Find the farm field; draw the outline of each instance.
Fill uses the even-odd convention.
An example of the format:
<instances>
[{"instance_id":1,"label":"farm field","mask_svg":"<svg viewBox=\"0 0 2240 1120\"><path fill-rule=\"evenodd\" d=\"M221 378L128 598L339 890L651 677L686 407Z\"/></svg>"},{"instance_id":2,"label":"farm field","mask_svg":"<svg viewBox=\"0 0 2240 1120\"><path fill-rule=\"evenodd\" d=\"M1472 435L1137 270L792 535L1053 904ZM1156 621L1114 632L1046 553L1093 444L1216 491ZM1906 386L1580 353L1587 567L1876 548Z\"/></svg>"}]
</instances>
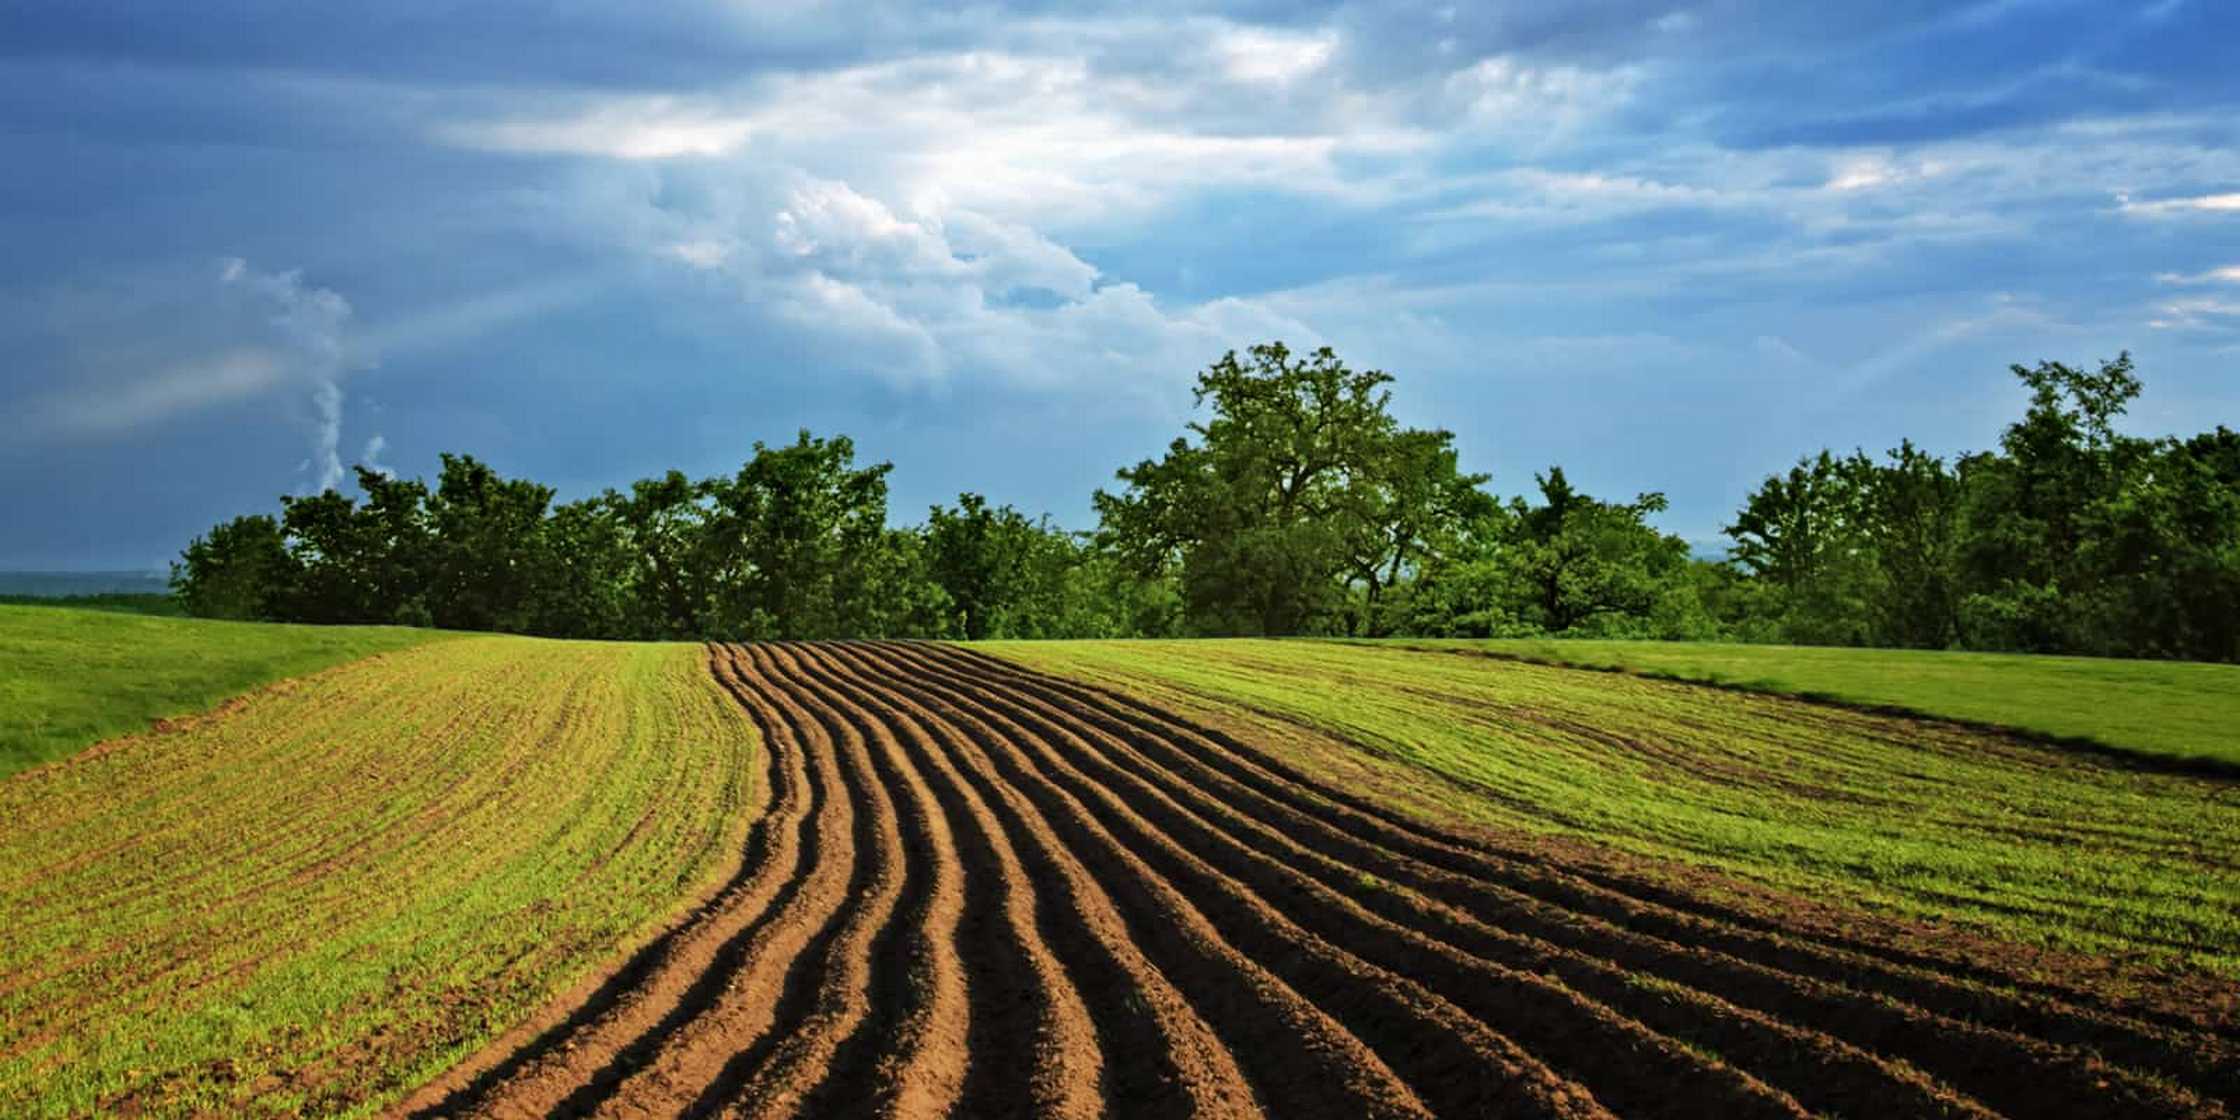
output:
<instances>
[{"instance_id":1,"label":"farm field","mask_svg":"<svg viewBox=\"0 0 2240 1120\"><path fill-rule=\"evenodd\" d=\"M157 617L75 607L0 604L0 698L0 777L64 757L107 737L145 730L153 720L197 713L260 686L377 653L451 638L442 632L394 627L342 627L229 622Z\"/></svg>"},{"instance_id":2,"label":"farm field","mask_svg":"<svg viewBox=\"0 0 2240 1120\"><path fill-rule=\"evenodd\" d=\"M2170 957L2231 971L2240 965L2240 870L2226 857L2240 848L2240 798L2231 779L2141 770L2116 759L1947 724L1654 680L1447 654L1321 642L992 643L986 649L1027 665L1096 682L1216 724L1280 742L1303 765L1339 776L1426 816L1579 839L1662 860L1719 870L1808 897L1839 897L1908 919L1953 921L2026 943L2091 952Z\"/></svg>"},{"instance_id":3,"label":"farm field","mask_svg":"<svg viewBox=\"0 0 2240 1120\"><path fill-rule=\"evenodd\" d=\"M771 793L727 889L599 989L566 997L404 1102L398 1115L880 1115L1405 1116L2224 1115L2240 1091L2229 978L2181 969L2165 974L1872 914L1526 828L1439 823L1386 802L1389 759L1301 745L1330 729L1258 714L1160 679L1285 672L1286 659L1313 654L1319 699L1360 711L1441 696L1445 679L1393 688L1343 665L1417 662L1485 674L1562 674L1602 687L1618 679L1431 655L1299 644L1193 643L1187 649L1078 643L997 647L1003 656L916 642L725 646L716 668L761 728ZM1451 787L1453 804L1498 796L1416 759L1418 785ZM1779 777L1711 759L1694 789ZM1914 724L1860 716L1888 740L1832 745L1881 750L1925 732ZM2196 915L2203 955L2230 954L2230 928ZM1783 718L1829 714L1794 702L1744 698ZM2020 767L2023 747L1971 742ZM2104 942L2152 940L2109 923ZM1056 665L1068 676L1038 673L1003 657Z\"/></svg>"},{"instance_id":4,"label":"farm field","mask_svg":"<svg viewBox=\"0 0 2240 1120\"><path fill-rule=\"evenodd\" d=\"M1611 670L1887 709L2003 727L2143 756L2211 763L2240 775L2240 665L1968 652L1687 642L1526 639L1380 639L1369 644L1490 655L1547 664Z\"/></svg>"},{"instance_id":5,"label":"farm field","mask_svg":"<svg viewBox=\"0 0 2240 1120\"><path fill-rule=\"evenodd\" d=\"M701 648L460 637L401 648L267 688L220 712L122 738L0 783L0 1100L5 1116L336 1114L387 1100L508 1025L672 914L733 860L754 793L752 727L709 675ZM301 628L189 623L224 670L243 676L340 657L342 645L403 647L402 635L335 630L327 647L299 642ZM96 630L72 628L89 674L158 657L194 658L185 638L156 627L129 631L146 643L108 650ZM216 672L179 676L215 688Z\"/></svg>"},{"instance_id":6,"label":"farm field","mask_svg":"<svg viewBox=\"0 0 2240 1120\"><path fill-rule=\"evenodd\" d=\"M1974 728L1651 679L1401 648L1289 641L643 645L453 636L318 671L0 782L0 1108L8 1116L264 1114L918 1116L2228 1116L2240 1100L2240 803L2229 778L2157 770Z\"/></svg>"}]
</instances>

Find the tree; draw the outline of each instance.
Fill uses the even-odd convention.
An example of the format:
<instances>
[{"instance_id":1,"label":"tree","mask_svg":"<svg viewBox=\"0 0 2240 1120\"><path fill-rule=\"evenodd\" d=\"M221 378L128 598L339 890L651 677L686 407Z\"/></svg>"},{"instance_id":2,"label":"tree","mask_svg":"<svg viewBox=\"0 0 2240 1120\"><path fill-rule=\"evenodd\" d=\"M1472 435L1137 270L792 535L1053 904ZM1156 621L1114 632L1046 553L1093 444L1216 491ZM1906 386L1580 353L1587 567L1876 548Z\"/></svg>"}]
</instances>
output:
<instances>
[{"instance_id":1,"label":"tree","mask_svg":"<svg viewBox=\"0 0 2240 1120\"><path fill-rule=\"evenodd\" d=\"M1360 616L1348 630L1376 637L1394 632L1410 613L1403 593L1424 569L1441 564L1462 542L1470 528L1500 508L1497 500L1481 488L1490 475L1461 473L1451 433L1441 430L1397 431L1357 481L1354 525L1347 565L1350 581L1360 594Z\"/></svg>"},{"instance_id":2,"label":"tree","mask_svg":"<svg viewBox=\"0 0 2240 1120\"><path fill-rule=\"evenodd\" d=\"M530 631L547 636L575 638L618 638L650 635L650 620L639 617L636 578L638 558L633 552L630 534L617 507L618 496L610 492L599 497L554 507L542 528L547 569L533 590Z\"/></svg>"},{"instance_id":3,"label":"tree","mask_svg":"<svg viewBox=\"0 0 2240 1120\"><path fill-rule=\"evenodd\" d=\"M171 568L171 589L189 614L200 617L245 620L274 620L286 617L286 599L300 578L299 566L287 548L280 522L267 515L246 515L215 526L207 535L194 538Z\"/></svg>"},{"instance_id":4,"label":"tree","mask_svg":"<svg viewBox=\"0 0 2240 1120\"><path fill-rule=\"evenodd\" d=\"M2112 425L2142 390L2127 353L2089 372L2054 362L2010 369L2031 391L2025 416L2001 433L2001 453L1972 455L1963 460L1969 530L1960 561L1971 590L1962 601L1962 621L1972 639L1999 648L2039 651L2114 652L2123 647L2094 616L2109 600L2111 570L2096 562L2086 542L2106 512L2155 455L2151 442L2119 435Z\"/></svg>"},{"instance_id":5,"label":"tree","mask_svg":"<svg viewBox=\"0 0 2240 1120\"><path fill-rule=\"evenodd\" d=\"M853 442L844 436L821 440L803 429L794 445L772 448L757 441L753 455L733 478L710 480L701 487L710 502L698 561L715 584L705 633L734 638L866 636L888 632L912 612L885 601L900 591L888 579L897 573L896 542L889 539L885 527L888 463L855 468Z\"/></svg>"},{"instance_id":6,"label":"tree","mask_svg":"<svg viewBox=\"0 0 2240 1120\"><path fill-rule=\"evenodd\" d=\"M1861 528L1879 578L1875 581L1872 614L1874 644L1920 648L1945 648L1960 638L1958 557L1963 537L1961 477L1948 470L1940 458L1927 454L1907 440L1889 453L1885 464L1862 465Z\"/></svg>"},{"instance_id":7,"label":"tree","mask_svg":"<svg viewBox=\"0 0 2240 1120\"><path fill-rule=\"evenodd\" d=\"M1564 633L1594 622L1608 630L1623 618L1639 622L1653 614L1667 589L1686 574L1689 547L1680 538L1663 534L1647 524L1646 518L1667 508L1662 493L1644 493L1631 503L1605 503L1574 490L1559 465L1537 477L1543 504L1533 508L1520 498L1512 502L1512 531L1509 553L1518 615L1550 633Z\"/></svg>"},{"instance_id":8,"label":"tree","mask_svg":"<svg viewBox=\"0 0 2240 1120\"><path fill-rule=\"evenodd\" d=\"M933 506L922 532L927 576L944 590L957 622L943 632L970 639L1072 636L1075 628L1066 599L1072 572L1085 559L1079 542L1044 519L1033 521L1011 506L990 507L980 494L961 493L956 507Z\"/></svg>"},{"instance_id":9,"label":"tree","mask_svg":"<svg viewBox=\"0 0 2240 1120\"><path fill-rule=\"evenodd\" d=\"M287 615L292 620L327 623L386 623L432 625L426 594L432 532L426 517L427 486L416 480L397 480L359 466L356 479L367 500L362 505L332 488L308 497L282 496L282 521L299 575L287 601Z\"/></svg>"},{"instance_id":10,"label":"tree","mask_svg":"<svg viewBox=\"0 0 2240 1120\"><path fill-rule=\"evenodd\" d=\"M601 501L612 513L631 553L631 636L650 639L701 637L712 608L715 573L705 561L706 523L710 515L703 484L695 484L681 472L672 469L659 478L634 481L628 494L607 491Z\"/></svg>"},{"instance_id":11,"label":"tree","mask_svg":"<svg viewBox=\"0 0 2240 1120\"><path fill-rule=\"evenodd\" d=\"M1100 541L1142 578L1178 577L1190 627L1200 633L1295 634L1340 624L1348 587L1358 581L1368 599L1379 599L1422 553L1457 488L1474 488L1483 478L1456 474L1449 432L1403 431L1389 412L1389 374L1349 369L1328 347L1296 360L1280 342L1254 346L1242 362L1233 351L1199 374L1194 401L1213 413L1171 444L1165 457L1116 472L1124 492L1095 494Z\"/></svg>"},{"instance_id":12,"label":"tree","mask_svg":"<svg viewBox=\"0 0 2240 1120\"><path fill-rule=\"evenodd\" d=\"M431 537L428 600L436 624L447 628L520 632L529 630L541 586L555 576L546 535L546 514L554 489L524 480L506 480L473 456L443 454L438 486L427 502Z\"/></svg>"}]
</instances>

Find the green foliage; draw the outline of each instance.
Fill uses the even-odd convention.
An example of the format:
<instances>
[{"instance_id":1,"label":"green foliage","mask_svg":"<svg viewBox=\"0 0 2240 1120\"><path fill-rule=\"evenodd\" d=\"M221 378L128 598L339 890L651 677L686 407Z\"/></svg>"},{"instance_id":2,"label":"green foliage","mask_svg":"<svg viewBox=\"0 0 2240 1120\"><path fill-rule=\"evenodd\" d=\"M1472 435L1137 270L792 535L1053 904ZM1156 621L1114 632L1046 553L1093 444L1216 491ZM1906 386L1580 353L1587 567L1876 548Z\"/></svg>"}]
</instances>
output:
<instances>
[{"instance_id":1,"label":"green foliage","mask_svg":"<svg viewBox=\"0 0 2240 1120\"><path fill-rule=\"evenodd\" d=\"M2127 355L2088 371L2050 362L2012 369L2030 396L1996 449L1945 460L1904 441L1880 459L1821 450L1751 491L1727 527L1729 562L1708 564L1652 523L1666 503L1656 491L1613 502L1578 491L1558 466L1537 477L1538 499L1499 500L1461 466L1449 431L1403 428L1391 413L1391 375L1351 369L1327 348L1301 356L1275 342L1226 354L1197 377L1198 419L1158 457L1117 471L1121 489L1093 495L1099 528L1082 536L969 491L909 529L888 524L888 463L857 466L851 440L802 432L790 446L758 444L735 475L695 480L677 471L555 508L551 488L499 475L471 457L446 455L436 486L359 470L360 499L333 492L282 499L280 517L241 516L192 541L173 570L178 602L201 617L416 625L606 639L1287 635L1660 638L2240 660L2240 435L2222 427L2186 440L2131 438L2114 426L2142 389Z\"/></svg>"},{"instance_id":2,"label":"green foliage","mask_svg":"<svg viewBox=\"0 0 2240 1120\"><path fill-rule=\"evenodd\" d=\"M734 477L701 483L708 502L701 533L698 578L713 582L700 632L725 638L879 636L909 631L908 620L920 607L912 602L881 602L896 591L895 578L912 568L907 558L893 556L885 528L888 464L855 468L853 443L845 436L822 440L803 430L795 444L775 449L756 442L753 455Z\"/></svg>"},{"instance_id":3,"label":"green foliage","mask_svg":"<svg viewBox=\"0 0 2240 1120\"><path fill-rule=\"evenodd\" d=\"M1486 477L1460 474L1449 432L1401 428L1389 412L1389 374L1350 369L1327 347L1297 360L1280 342L1253 347L1244 362L1232 351L1199 375L1195 400L1213 413L1171 444L1166 455L1117 472L1126 490L1094 495L1102 526L1098 539L1147 579L1173 574L1182 589L1187 627L1196 633L1281 635L1347 629L1383 633L1397 616L1386 597L1450 544L1472 516L1483 515L1492 500L1477 489Z\"/></svg>"},{"instance_id":4,"label":"green foliage","mask_svg":"<svg viewBox=\"0 0 2240 1120\"><path fill-rule=\"evenodd\" d=\"M1518 615L1546 632L1606 632L1613 624L1649 618L1686 571L1689 550L1682 539L1660 533L1647 524L1647 517L1667 508L1663 494L1647 493L1628 504L1603 502L1575 491L1558 466L1537 478L1544 502L1535 508L1518 499L1512 505L1512 550L1509 563L1515 585L1513 595Z\"/></svg>"},{"instance_id":5,"label":"green foliage","mask_svg":"<svg viewBox=\"0 0 2240 1120\"><path fill-rule=\"evenodd\" d=\"M269 516L249 514L215 526L207 536L194 538L171 571L174 595L186 612L199 617L240 620L267 620L281 616L281 598L301 580L296 559L289 551L279 523Z\"/></svg>"},{"instance_id":6,"label":"green foliage","mask_svg":"<svg viewBox=\"0 0 2240 1120\"><path fill-rule=\"evenodd\" d=\"M2143 389L2127 354L2087 371L2052 362L2012 370L2030 393L2026 412L2001 435L1998 450L1964 455L1953 466L1904 442L1881 462L1824 452L1761 484L1728 527L1735 562L1768 592L1725 617L1752 637L1770 617L1772 635L1791 642L2001 650L2227 661L2240 659L2240 436L2222 427L2184 441L2123 436L2113 425Z\"/></svg>"},{"instance_id":7,"label":"green foliage","mask_svg":"<svg viewBox=\"0 0 2240 1120\"><path fill-rule=\"evenodd\" d=\"M0 606L0 777L68 755L105 738L146 729L152 719L192 714L259 686L365 656L442 637L430 632L392 628L291 626L168 618L57 606Z\"/></svg>"},{"instance_id":8,"label":"green foliage","mask_svg":"<svg viewBox=\"0 0 2240 1120\"><path fill-rule=\"evenodd\" d=\"M445 628L521 632L533 629L539 593L555 573L547 535L547 509L555 492L551 488L523 480L507 480L473 457L444 454L437 489L427 497L425 522L430 539L424 600L434 624Z\"/></svg>"}]
</instances>

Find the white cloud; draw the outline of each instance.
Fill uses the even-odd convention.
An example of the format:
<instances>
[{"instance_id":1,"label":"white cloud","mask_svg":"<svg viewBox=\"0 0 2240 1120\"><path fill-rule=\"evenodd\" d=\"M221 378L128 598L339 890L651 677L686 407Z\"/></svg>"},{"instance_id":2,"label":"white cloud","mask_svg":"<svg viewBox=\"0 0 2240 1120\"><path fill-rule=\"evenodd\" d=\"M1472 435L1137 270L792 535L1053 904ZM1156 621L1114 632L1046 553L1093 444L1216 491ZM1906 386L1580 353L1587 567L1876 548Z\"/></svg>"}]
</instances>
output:
<instances>
[{"instance_id":1,"label":"white cloud","mask_svg":"<svg viewBox=\"0 0 2240 1120\"><path fill-rule=\"evenodd\" d=\"M339 480L344 376L371 363L353 343L352 306L337 292L307 283L299 271L263 271L236 257L194 274L151 273L95 298L75 297L76 313L86 319L74 332L79 338L59 387L26 403L19 416L34 437L65 440L112 438L199 412L292 389L310 406L313 435L312 466L321 485Z\"/></svg>"},{"instance_id":2,"label":"white cloud","mask_svg":"<svg viewBox=\"0 0 2240 1120\"><path fill-rule=\"evenodd\" d=\"M2154 329L2203 331L2220 333L2240 330L2240 300L2209 296L2168 301L2158 305L2148 325Z\"/></svg>"},{"instance_id":3,"label":"white cloud","mask_svg":"<svg viewBox=\"0 0 2240 1120\"><path fill-rule=\"evenodd\" d=\"M875 377L901 387L932 391L962 377L1044 388L1095 385L1103 400L1167 401L1176 385L1223 349L1280 336L1295 340L1313 336L1305 324L1259 301L1229 300L1169 306L1133 284L1112 281L1067 248L1029 227L931 196L914 208L847 183L785 168L674 166L658 169L610 169L588 173L567 196L575 209L526 214L524 220L578 230L600 245L626 250L667 277L694 320L712 329L778 344L819 368Z\"/></svg>"},{"instance_id":4,"label":"white cloud","mask_svg":"<svg viewBox=\"0 0 2240 1120\"><path fill-rule=\"evenodd\" d=\"M1931 159L1903 162L1884 152L1860 152L1838 157L1823 189L1836 192L1864 191L1913 183L1939 175L1947 169L1944 163Z\"/></svg>"},{"instance_id":5,"label":"white cloud","mask_svg":"<svg viewBox=\"0 0 2240 1120\"><path fill-rule=\"evenodd\" d=\"M308 281L300 270L268 271L237 257L192 269L158 268L118 276L100 287L59 289L25 303L31 321L46 321L73 341L65 358L27 371L50 387L25 393L11 416L25 439L70 442L119 438L223 407L266 401L281 403L280 415L310 429L310 453L298 468L310 490L345 482L344 441L351 378L375 366L377 356L443 346L481 336L495 327L589 298L602 284L584 277L553 277L475 297L447 300L378 324L365 324L342 293ZM376 435L363 454L374 459L387 444Z\"/></svg>"},{"instance_id":6,"label":"white cloud","mask_svg":"<svg viewBox=\"0 0 2240 1120\"><path fill-rule=\"evenodd\" d=\"M2119 211L2126 214L2151 217L2162 217L2191 214L2214 213L2240 213L2240 193L2213 194L2140 201L2133 199L2128 192L2118 192L2116 196Z\"/></svg>"},{"instance_id":7,"label":"white cloud","mask_svg":"<svg viewBox=\"0 0 2240 1120\"><path fill-rule=\"evenodd\" d=\"M1213 38L1213 51L1220 60L1223 73L1233 81L1247 84L1285 86L1323 69L1328 64L1338 44L1338 36L1328 31L1306 34L1244 26L1227 27Z\"/></svg>"},{"instance_id":8,"label":"white cloud","mask_svg":"<svg viewBox=\"0 0 2240 1120\"><path fill-rule=\"evenodd\" d=\"M380 462L380 457L387 450L387 442L384 436L375 433L365 444L359 459L359 464L383 477L395 477L395 470L388 465Z\"/></svg>"},{"instance_id":9,"label":"white cloud","mask_svg":"<svg viewBox=\"0 0 2240 1120\"><path fill-rule=\"evenodd\" d=\"M1080 53L977 50L761 78L727 91L696 96L591 96L557 112L543 104L523 115L443 122L433 129L441 143L488 150L550 152L630 162L728 157L759 167L792 167L903 203L913 211L962 207L1038 228L1137 218L1198 187L1245 186L1345 197L1373 191L1379 171L1369 163L1427 149L1433 134L1406 121L1409 101L1350 89L1328 72L1336 38L1206 23L1179 47L1172 31L1147 24L1125 48L1183 57L1170 73L1101 71ZM1192 65L1190 52L1210 55L1207 66Z\"/></svg>"},{"instance_id":10,"label":"white cloud","mask_svg":"<svg viewBox=\"0 0 2240 1120\"><path fill-rule=\"evenodd\" d=\"M1536 65L1506 54L1479 60L1443 78L1440 91L1446 102L1461 107L1464 129L1500 134L1513 140L1532 138L1544 142L1564 137L1627 102L1644 75L1640 68L1626 67L1599 70L1569 65Z\"/></svg>"},{"instance_id":11,"label":"white cloud","mask_svg":"<svg viewBox=\"0 0 2240 1120\"><path fill-rule=\"evenodd\" d=\"M2170 272L2160 273L2155 277L2158 282L2167 285L2187 286L2221 284L2240 284L2240 265L2210 269L2201 273L2185 274Z\"/></svg>"},{"instance_id":12,"label":"white cloud","mask_svg":"<svg viewBox=\"0 0 2240 1120\"><path fill-rule=\"evenodd\" d=\"M339 452L345 400L341 382L348 371L372 364L367 359L350 357L346 351L353 312L347 300L333 290L306 285L299 270L271 273L256 271L239 257L221 261L220 282L261 305L270 326L279 333L291 378L310 383L314 420L314 442L310 465L315 472L314 492L339 486L344 474Z\"/></svg>"},{"instance_id":13,"label":"white cloud","mask_svg":"<svg viewBox=\"0 0 2240 1120\"><path fill-rule=\"evenodd\" d=\"M724 155L744 145L752 133L753 122L671 96L631 96L598 104L573 117L452 123L439 126L438 136L461 146L514 152L583 154L630 160Z\"/></svg>"}]
</instances>

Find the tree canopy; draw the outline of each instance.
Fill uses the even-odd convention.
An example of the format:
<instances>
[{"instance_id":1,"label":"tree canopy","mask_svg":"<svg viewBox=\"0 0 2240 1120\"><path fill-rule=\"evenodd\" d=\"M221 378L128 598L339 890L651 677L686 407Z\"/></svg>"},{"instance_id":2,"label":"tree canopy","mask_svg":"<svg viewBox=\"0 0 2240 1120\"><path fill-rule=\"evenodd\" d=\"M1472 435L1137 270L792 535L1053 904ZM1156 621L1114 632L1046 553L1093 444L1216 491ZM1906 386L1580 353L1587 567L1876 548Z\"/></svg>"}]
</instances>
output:
<instances>
[{"instance_id":1,"label":"tree canopy","mask_svg":"<svg viewBox=\"0 0 2240 1120\"><path fill-rule=\"evenodd\" d=\"M696 480L677 470L573 501L465 455L444 454L434 485L359 468L355 491L281 497L277 514L241 515L192 540L173 568L175 594L189 612L213 617L413 625L601 638L1090 637L1238 634L1578 635L1765 640L2240 660L2240 435L2223 426L2185 439L2127 436L2117 425L2143 387L2127 354L2088 370L2051 362L2013 367L2025 404L1991 449L1942 458L1905 441L1880 457L1821 449L1752 489L1725 528L1729 557L1709 561L1654 524L1666 501L1654 491L1621 501L1583 493L1559 465L1535 476L1535 495L1502 500L1461 463L1451 431L1403 426L1392 412L1393 376L1350 367L1326 347L1303 355L1271 342L1225 355L1197 376L1197 417L1158 455L1117 471L1118 488L1093 494L1096 528L1078 533L969 491L908 527L890 522L887 463L858 464L852 440L802 431L790 445L755 444L736 473Z\"/></svg>"}]
</instances>

